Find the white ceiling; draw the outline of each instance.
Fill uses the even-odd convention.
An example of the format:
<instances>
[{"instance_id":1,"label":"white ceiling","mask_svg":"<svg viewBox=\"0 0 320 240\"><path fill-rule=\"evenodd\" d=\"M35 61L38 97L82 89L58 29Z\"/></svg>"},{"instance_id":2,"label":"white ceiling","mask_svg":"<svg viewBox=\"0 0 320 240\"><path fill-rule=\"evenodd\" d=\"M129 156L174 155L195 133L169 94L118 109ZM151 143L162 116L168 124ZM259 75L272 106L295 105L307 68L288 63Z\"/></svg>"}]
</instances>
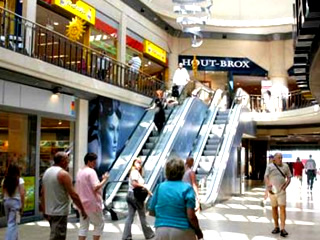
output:
<instances>
[{"instance_id":1,"label":"white ceiling","mask_svg":"<svg viewBox=\"0 0 320 240\"><path fill-rule=\"evenodd\" d=\"M240 33L251 34L266 34L286 32L292 32L293 16L293 6L294 0L212 0L213 4L211 8L211 18L203 30L207 31ZM158 14L159 16L173 27L177 29L181 28L175 19L180 15L174 13L172 0L140 0Z\"/></svg>"}]
</instances>

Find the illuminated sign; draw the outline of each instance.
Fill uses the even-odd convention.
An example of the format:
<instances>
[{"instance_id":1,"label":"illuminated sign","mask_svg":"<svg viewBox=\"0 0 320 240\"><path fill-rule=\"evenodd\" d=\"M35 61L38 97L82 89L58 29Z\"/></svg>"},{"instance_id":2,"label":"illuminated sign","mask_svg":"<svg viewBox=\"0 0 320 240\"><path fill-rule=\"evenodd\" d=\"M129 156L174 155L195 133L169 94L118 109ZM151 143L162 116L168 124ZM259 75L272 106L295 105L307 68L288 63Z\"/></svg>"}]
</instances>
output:
<instances>
[{"instance_id":1,"label":"illuminated sign","mask_svg":"<svg viewBox=\"0 0 320 240\"><path fill-rule=\"evenodd\" d=\"M227 71L232 72L235 74L246 75L265 76L269 73L267 71L249 59L247 58L220 57L202 56L196 56L196 57L189 55L180 55L178 58L179 63L182 63L187 70L193 70L196 64L198 71Z\"/></svg>"},{"instance_id":2,"label":"illuminated sign","mask_svg":"<svg viewBox=\"0 0 320 240\"><path fill-rule=\"evenodd\" d=\"M81 1L77 1L74 5L71 0L54 0L54 4L62 8L80 18L92 24L93 26L95 23L95 19L96 13L94 8L87 4Z\"/></svg>"},{"instance_id":3,"label":"illuminated sign","mask_svg":"<svg viewBox=\"0 0 320 240\"><path fill-rule=\"evenodd\" d=\"M164 63L166 63L166 51L147 40L145 40L144 43L144 53L145 53L159 60Z\"/></svg>"}]
</instances>

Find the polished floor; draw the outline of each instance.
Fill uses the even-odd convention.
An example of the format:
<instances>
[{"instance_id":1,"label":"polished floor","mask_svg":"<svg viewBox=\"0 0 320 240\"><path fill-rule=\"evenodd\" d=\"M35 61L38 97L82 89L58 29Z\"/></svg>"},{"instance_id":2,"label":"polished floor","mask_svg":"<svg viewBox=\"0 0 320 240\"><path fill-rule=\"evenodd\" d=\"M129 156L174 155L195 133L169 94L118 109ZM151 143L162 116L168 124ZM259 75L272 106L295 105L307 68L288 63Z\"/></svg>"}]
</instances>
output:
<instances>
[{"instance_id":1,"label":"polished floor","mask_svg":"<svg viewBox=\"0 0 320 240\"><path fill-rule=\"evenodd\" d=\"M282 238L277 234L275 235L271 234L273 227L270 203L267 201L264 208L261 203L265 192L260 182L253 182L248 185L247 189L243 195L233 197L227 201L216 205L209 209L203 210L199 215L200 223L204 233L204 239L209 240L213 239L216 240L269 240ZM301 187L299 181L293 178L288 190L287 197L288 202L287 213L286 229L289 233L286 239L297 240L307 239L310 240L320 240L320 180L315 182L314 188L312 192L307 189L305 179ZM45 221L39 221L20 225L19 231L20 235L20 240L42 240L49 239L49 224ZM106 221L103 235L101 239L110 239L114 240L121 239L121 235L124 227L124 220L118 221ZM137 217L134 223L132 230L133 234L133 239L140 240L144 239L139 222ZM67 239L77 239L78 223L68 223L68 235ZM0 239L4 239L6 228L0 229ZM153 225L154 217L148 217L149 223ZM87 239L92 239L91 234Z\"/></svg>"}]
</instances>

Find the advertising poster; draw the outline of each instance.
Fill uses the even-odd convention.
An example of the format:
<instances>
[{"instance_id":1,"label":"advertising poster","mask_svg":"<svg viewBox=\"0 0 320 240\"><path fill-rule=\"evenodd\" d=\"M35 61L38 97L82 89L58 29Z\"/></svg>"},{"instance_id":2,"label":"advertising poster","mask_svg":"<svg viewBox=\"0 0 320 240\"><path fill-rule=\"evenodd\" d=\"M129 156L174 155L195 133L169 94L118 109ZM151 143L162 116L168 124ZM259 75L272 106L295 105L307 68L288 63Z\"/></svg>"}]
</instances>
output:
<instances>
[{"instance_id":1,"label":"advertising poster","mask_svg":"<svg viewBox=\"0 0 320 240\"><path fill-rule=\"evenodd\" d=\"M109 170L109 169L117 158L124 147L126 142L129 138L145 112L144 108L121 102L120 101L102 97L99 97L89 102L89 122L88 145L88 152L95 152L98 156L97 166L98 176Z\"/></svg>"},{"instance_id":2,"label":"advertising poster","mask_svg":"<svg viewBox=\"0 0 320 240\"><path fill-rule=\"evenodd\" d=\"M24 211L27 216L28 214L28 212L33 212L35 209L35 177L33 176L27 176L23 178L25 182L24 184L25 190L25 202Z\"/></svg>"}]
</instances>

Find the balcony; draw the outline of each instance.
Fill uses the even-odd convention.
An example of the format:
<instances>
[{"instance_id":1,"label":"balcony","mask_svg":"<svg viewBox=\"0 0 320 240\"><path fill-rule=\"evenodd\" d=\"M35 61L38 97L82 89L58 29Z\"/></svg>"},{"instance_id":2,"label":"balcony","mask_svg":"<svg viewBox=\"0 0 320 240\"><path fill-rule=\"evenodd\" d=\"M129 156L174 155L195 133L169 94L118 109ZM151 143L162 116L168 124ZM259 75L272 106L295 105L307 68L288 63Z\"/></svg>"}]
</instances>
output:
<instances>
[{"instance_id":1,"label":"balcony","mask_svg":"<svg viewBox=\"0 0 320 240\"><path fill-rule=\"evenodd\" d=\"M164 82L139 71L133 71L130 67L77 42L71 41L66 37L43 26L32 22L5 9L0 8L0 47L39 61L45 62L55 66L62 72L69 71L80 74L85 77L92 78L101 82L93 85L102 86L100 83L104 83L111 84L113 88L117 87L145 97L153 97L156 90L164 88ZM71 86L67 81L58 83L62 86ZM38 64L34 61L30 61L30 68L34 67L33 63ZM82 83L82 91L86 91L85 87L86 83ZM84 77L77 77L78 82L83 81ZM72 88L77 88L74 81ZM6 59L7 65L11 59ZM17 72L22 69L16 68ZM25 62L25 57L21 57ZM44 84L44 88L49 88ZM45 78L41 80L49 80Z\"/></svg>"}]
</instances>

